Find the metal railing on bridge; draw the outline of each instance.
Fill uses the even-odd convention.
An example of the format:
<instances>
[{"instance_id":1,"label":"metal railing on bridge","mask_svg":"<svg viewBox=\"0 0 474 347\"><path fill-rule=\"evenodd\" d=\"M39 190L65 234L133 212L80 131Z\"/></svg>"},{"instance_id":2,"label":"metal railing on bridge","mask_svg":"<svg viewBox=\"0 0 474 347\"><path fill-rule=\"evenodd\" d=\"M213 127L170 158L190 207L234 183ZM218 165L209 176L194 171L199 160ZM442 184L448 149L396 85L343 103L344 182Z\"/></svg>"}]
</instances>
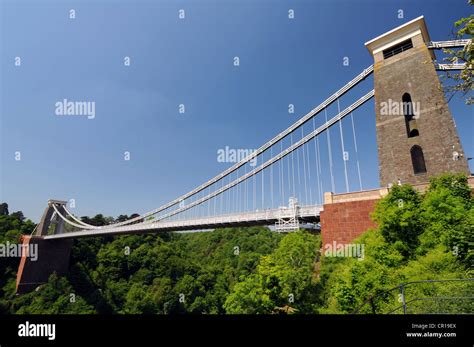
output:
<instances>
[{"instance_id":1,"label":"metal railing on bridge","mask_svg":"<svg viewBox=\"0 0 474 347\"><path fill-rule=\"evenodd\" d=\"M363 302L357 309L352 312L354 314L472 314L474 311L474 278L457 279L422 280L403 283L390 289L378 291Z\"/></svg>"}]
</instances>

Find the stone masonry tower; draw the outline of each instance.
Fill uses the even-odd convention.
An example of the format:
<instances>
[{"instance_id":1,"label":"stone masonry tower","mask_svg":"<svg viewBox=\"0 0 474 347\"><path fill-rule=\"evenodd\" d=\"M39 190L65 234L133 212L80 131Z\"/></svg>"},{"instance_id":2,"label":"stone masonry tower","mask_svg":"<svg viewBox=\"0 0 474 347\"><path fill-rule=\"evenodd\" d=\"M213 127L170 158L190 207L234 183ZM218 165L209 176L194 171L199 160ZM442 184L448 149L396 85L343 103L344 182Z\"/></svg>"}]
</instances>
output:
<instances>
[{"instance_id":1,"label":"stone masonry tower","mask_svg":"<svg viewBox=\"0 0 474 347\"><path fill-rule=\"evenodd\" d=\"M374 59L374 78L376 125L380 179L381 188L400 179L404 183L418 184L428 181L429 177L449 172L469 174L469 168L461 144L433 63L434 53L428 49L426 45L430 40L425 21L421 16L370 41L365 44Z\"/></svg>"}]
</instances>

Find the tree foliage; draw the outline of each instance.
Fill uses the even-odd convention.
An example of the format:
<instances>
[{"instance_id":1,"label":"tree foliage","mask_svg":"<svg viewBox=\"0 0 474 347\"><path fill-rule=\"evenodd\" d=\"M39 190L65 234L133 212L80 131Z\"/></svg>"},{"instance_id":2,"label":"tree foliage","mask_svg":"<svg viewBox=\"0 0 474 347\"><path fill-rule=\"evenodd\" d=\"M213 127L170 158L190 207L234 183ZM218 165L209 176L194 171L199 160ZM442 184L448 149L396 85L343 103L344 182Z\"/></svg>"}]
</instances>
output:
<instances>
[{"instance_id":1,"label":"tree foliage","mask_svg":"<svg viewBox=\"0 0 474 347\"><path fill-rule=\"evenodd\" d=\"M418 236L423 232L424 224L420 214L420 210L421 196L409 185L406 184L401 186L394 186L389 195L377 204L373 216L374 220L378 223L380 232L387 243L394 245L406 259L411 257L414 251L419 244Z\"/></svg>"},{"instance_id":2,"label":"tree foliage","mask_svg":"<svg viewBox=\"0 0 474 347\"><path fill-rule=\"evenodd\" d=\"M239 313L254 314L288 312L295 312L308 313L314 310L312 303L315 290L315 283L313 279L313 274L315 259L320 245L319 239L304 231L289 234L283 238L278 247L274 252L267 256L262 257L256 273L236 285L224 305L228 313Z\"/></svg>"},{"instance_id":3,"label":"tree foliage","mask_svg":"<svg viewBox=\"0 0 474 347\"><path fill-rule=\"evenodd\" d=\"M454 39L471 39L471 42L467 46L462 49L445 48L443 51L446 55L442 60L450 64L461 63L465 63L465 67L459 72L452 72L447 69L444 79L444 88L450 99L457 93L461 93L465 100L466 104L473 104L474 100L472 96L474 67L474 45L472 41L474 33L474 15L471 14L469 17L465 17L460 19L454 23ZM474 0L469 0L469 4L470 6L474 5ZM447 83L448 81L452 82L451 84Z\"/></svg>"}]
</instances>

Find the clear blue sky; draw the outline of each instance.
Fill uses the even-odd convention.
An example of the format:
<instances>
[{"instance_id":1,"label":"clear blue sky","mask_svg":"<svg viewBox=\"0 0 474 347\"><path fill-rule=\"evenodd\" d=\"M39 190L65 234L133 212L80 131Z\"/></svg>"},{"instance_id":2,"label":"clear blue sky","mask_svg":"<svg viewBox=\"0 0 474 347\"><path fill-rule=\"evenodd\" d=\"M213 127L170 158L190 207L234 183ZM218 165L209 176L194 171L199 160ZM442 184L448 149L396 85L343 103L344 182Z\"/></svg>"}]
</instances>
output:
<instances>
[{"instance_id":1,"label":"clear blue sky","mask_svg":"<svg viewBox=\"0 0 474 347\"><path fill-rule=\"evenodd\" d=\"M204 182L229 166L216 160L216 151L221 148L257 148L310 110L373 62L365 46L365 42L420 15L424 15L433 41L449 39L454 21L473 12L465 0L447 0L369 1L130 1L1 1L0 9L1 153L0 201L8 201L11 211L22 210L26 216L37 222L49 198L76 199L76 215L92 215L99 213L114 216L148 211ZM374 109L373 102L354 113L361 157L364 188L377 187L378 179L375 138ZM449 103L467 156L474 156L473 123L472 110L456 97ZM64 98L75 101L96 101L96 119L56 116L54 104ZM373 86L370 79L361 90L342 102L345 107ZM339 172L336 184L338 191L343 190L343 179ZM131 66L123 67L124 56L131 56ZM295 9L295 20L288 20L288 9ZM69 19L69 9L76 9L76 20ZM185 21L178 18L178 9L185 9ZM233 67L233 56L240 57L240 67ZM295 115L288 114L289 103L295 104ZM123 161L124 151L131 152L131 161ZM397 19L397 9L403 9L405 19ZM350 66L342 66L343 56L349 57ZM181 102L186 108L184 115L177 112ZM14 66L16 56L21 57L21 67ZM21 161L15 161L15 151L21 151ZM351 135L346 121L344 131ZM351 187L357 185L352 176Z\"/></svg>"}]
</instances>

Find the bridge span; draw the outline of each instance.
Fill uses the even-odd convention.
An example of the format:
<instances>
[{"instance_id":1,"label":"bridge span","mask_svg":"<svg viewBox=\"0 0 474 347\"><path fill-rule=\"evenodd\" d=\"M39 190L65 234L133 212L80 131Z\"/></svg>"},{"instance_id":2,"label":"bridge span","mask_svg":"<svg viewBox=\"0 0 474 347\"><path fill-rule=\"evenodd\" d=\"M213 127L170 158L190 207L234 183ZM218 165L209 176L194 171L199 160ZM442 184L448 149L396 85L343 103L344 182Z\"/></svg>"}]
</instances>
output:
<instances>
[{"instance_id":1,"label":"bridge span","mask_svg":"<svg viewBox=\"0 0 474 347\"><path fill-rule=\"evenodd\" d=\"M300 223L315 223L319 222L320 213L323 209L322 205L309 205L307 206L283 207L276 209L259 210L242 213L222 215L178 221L158 221L154 223L146 224L141 223L112 228L85 229L72 232L67 232L43 236L45 240L61 239L104 236L137 233L143 233L165 231L186 231L210 229L229 227L237 227L267 225L275 225L276 231L285 231L297 229Z\"/></svg>"}]
</instances>

